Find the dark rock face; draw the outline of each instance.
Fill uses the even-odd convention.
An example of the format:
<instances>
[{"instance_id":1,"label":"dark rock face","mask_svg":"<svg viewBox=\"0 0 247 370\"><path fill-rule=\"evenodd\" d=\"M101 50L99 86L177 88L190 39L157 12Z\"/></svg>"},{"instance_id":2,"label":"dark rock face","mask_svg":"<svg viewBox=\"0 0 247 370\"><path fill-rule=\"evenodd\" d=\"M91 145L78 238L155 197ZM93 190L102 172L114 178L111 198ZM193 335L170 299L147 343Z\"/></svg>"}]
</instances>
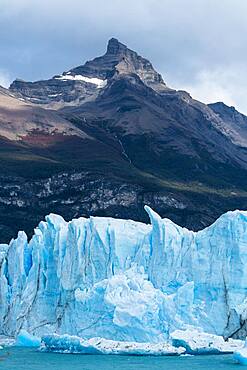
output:
<instances>
[{"instance_id":1,"label":"dark rock face","mask_svg":"<svg viewBox=\"0 0 247 370\"><path fill-rule=\"evenodd\" d=\"M101 136L107 133L119 139L124 147L125 153L129 159L137 168L168 177L180 178L186 181L205 181L208 176L212 178L211 183L216 183L215 178L220 177L221 169L228 176L224 168L225 164L233 170L239 166L247 170L247 153L244 143L241 147L234 144L226 123L206 105L194 100L187 93L171 90L158 94L152 89L147 87L136 74L129 75L121 75L110 83L96 100L78 107L67 107L61 111L66 119L75 118L82 130L90 132L94 128L98 130L102 122ZM247 125L243 128L247 136ZM240 176L236 172L234 181ZM235 136L240 135L236 129ZM232 174L228 179L232 181Z\"/></svg>"},{"instance_id":2,"label":"dark rock face","mask_svg":"<svg viewBox=\"0 0 247 370\"><path fill-rule=\"evenodd\" d=\"M97 86L93 84L75 80L65 80L54 78L46 81L28 82L16 80L10 85L10 90L15 93L26 101L36 104L40 104L52 107L56 109L72 103L75 104L80 104L84 102L88 99L93 98L98 94Z\"/></svg>"},{"instance_id":3,"label":"dark rock face","mask_svg":"<svg viewBox=\"0 0 247 370\"><path fill-rule=\"evenodd\" d=\"M146 59L140 56L135 52L129 49L116 39L112 38L108 44L106 54L101 57L96 58L92 61L86 62L86 64L71 70L72 73L77 74L85 75L90 77L93 76L104 79L110 79L121 74L135 74L148 86L159 92L165 91L167 88L160 74L155 71L151 63Z\"/></svg>"},{"instance_id":4,"label":"dark rock face","mask_svg":"<svg viewBox=\"0 0 247 370\"><path fill-rule=\"evenodd\" d=\"M176 91L167 87L159 73L155 71L151 63L115 39L110 39L105 54L50 80L33 82L14 81L9 90L0 90L0 241L8 241L21 228L30 234L37 223L49 212L59 213L68 220L73 217L94 215L127 218L144 221L149 221L143 209L144 204L150 205L164 217L168 217L182 226L197 230L211 224L221 213L238 208L245 209L247 205L247 118L232 108L220 103L206 105L194 100L186 91Z\"/></svg>"},{"instance_id":5,"label":"dark rock face","mask_svg":"<svg viewBox=\"0 0 247 370\"><path fill-rule=\"evenodd\" d=\"M184 191L173 191L169 190L157 191L151 191L142 186L118 181L105 176L96 176L92 173L86 172L63 172L51 177L39 180L26 179L22 177L0 176L0 242L8 242L21 229L25 230L29 236L33 235L33 230L42 219L50 212L60 214L67 220L82 216L108 216L150 222L144 208L145 203L152 207L162 215L185 227L196 230L201 229L210 224L225 211L240 205L247 207L247 195L243 197L227 198L212 194L195 194Z\"/></svg>"},{"instance_id":6,"label":"dark rock face","mask_svg":"<svg viewBox=\"0 0 247 370\"><path fill-rule=\"evenodd\" d=\"M233 107L230 107L221 102L216 103L207 105L220 117L220 118L224 123L225 127L227 130L229 135L235 144L240 146L247 147L246 142L247 144L247 117L239 112Z\"/></svg>"}]
</instances>

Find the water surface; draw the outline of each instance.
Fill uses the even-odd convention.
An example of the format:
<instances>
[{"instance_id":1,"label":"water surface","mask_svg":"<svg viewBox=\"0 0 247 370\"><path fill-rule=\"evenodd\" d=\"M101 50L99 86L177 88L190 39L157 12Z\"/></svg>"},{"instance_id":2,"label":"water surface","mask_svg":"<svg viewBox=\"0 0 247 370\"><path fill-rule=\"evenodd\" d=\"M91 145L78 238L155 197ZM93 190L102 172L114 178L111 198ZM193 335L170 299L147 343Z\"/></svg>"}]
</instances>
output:
<instances>
[{"instance_id":1,"label":"water surface","mask_svg":"<svg viewBox=\"0 0 247 370\"><path fill-rule=\"evenodd\" d=\"M7 370L95 370L110 370L114 369L121 370L203 370L237 370L238 366L234 361L232 355L204 356L191 356L169 357L148 357L126 356L82 355L76 355L48 353L43 353L31 348L9 348L0 351L0 369Z\"/></svg>"}]
</instances>

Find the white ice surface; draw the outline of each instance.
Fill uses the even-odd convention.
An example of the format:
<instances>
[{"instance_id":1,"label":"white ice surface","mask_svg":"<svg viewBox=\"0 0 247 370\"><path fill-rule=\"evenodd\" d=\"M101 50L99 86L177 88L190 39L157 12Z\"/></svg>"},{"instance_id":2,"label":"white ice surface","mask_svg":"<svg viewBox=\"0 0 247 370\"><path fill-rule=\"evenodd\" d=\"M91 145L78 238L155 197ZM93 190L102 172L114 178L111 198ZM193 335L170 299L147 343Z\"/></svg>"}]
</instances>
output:
<instances>
[{"instance_id":1,"label":"white ice surface","mask_svg":"<svg viewBox=\"0 0 247 370\"><path fill-rule=\"evenodd\" d=\"M178 347L182 346L186 349L186 353L194 355L207 354L232 353L243 348L244 344L244 341L240 340L229 339L225 341L222 336L215 335L206 333L193 328L189 328L185 331L177 330L171 334L171 337L173 346Z\"/></svg>"},{"instance_id":2,"label":"white ice surface","mask_svg":"<svg viewBox=\"0 0 247 370\"><path fill-rule=\"evenodd\" d=\"M156 344L148 343L126 342L108 340L101 338L92 338L87 340L74 336L64 335L60 336L55 334L56 335L47 336L42 338L42 343L41 350L54 352L65 353L97 354L126 355L157 355L155 356L164 355L168 356L175 355L179 355L185 352L184 348L176 348L168 343L160 343Z\"/></svg>"}]
</instances>

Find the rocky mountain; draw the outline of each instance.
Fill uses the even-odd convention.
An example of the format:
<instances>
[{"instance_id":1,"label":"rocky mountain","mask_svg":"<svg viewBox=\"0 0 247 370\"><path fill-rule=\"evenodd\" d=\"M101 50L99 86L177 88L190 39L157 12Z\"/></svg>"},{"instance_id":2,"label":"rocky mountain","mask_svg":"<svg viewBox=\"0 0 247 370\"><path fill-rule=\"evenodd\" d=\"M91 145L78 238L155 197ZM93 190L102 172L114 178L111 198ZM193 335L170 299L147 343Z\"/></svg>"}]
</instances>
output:
<instances>
[{"instance_id":1,"label":"rocky mountain","mask_svg":"<svg viewBox=\"0 0 247 370\"><path fill-rule=\"evenodd\" d=\"M217 102L219 103L209 104L209 106L221 119L224 123L224 125L229 135L234 143L239 146L246 147L247 139L247 134L246 130L247 122L247 117L239 112L233 107L228 106L222 102Z\"/></svg>"},{"instance_id":2,"label":"rocky mountain","mask_svg":"<svg viewBox=\"0 0 247 370\"><path fill-rule=\"evenodd\" d=\"M152 65L148 60L143 58L136 53L128 48L117 40L113 38L108 43L106 54L87 62L83 65L72 69L60 75L57 75L47 81L27 82L20 80L16 80L10 85L10 90L17 93L26 100L30 101L37 104L44 104L56 108L67 105L79 105L98 96L102 89L106 86L108 81L113 79L120 75L126 75L134 73L148 86L159 92L168 90L161 76L154 70Z\"/></svg>"},{"instance_id":3,"label":"rocky mountain","mask_svg":"<svg viewBox=\"0 0 247 370\"><path fill-rule=\"evenodd\" d=\"M78 129L71 123L63 118L54 111L41 108L32 104L28 104L22 99L17 99L17 97L6 89L0 87L0 137L15 141L25 141L25 138L32 136L44 135L49 136L63 135L68 136L75 135L83 138L87 136L83 131Z\"/></svg>"},{"instance_id":4,"label":"rocky mountain","mask_svg":"<svg viewBox=\"0 0 247 370\"><path fill-rule=\"evenodd\" d=\"M0 162L1 166L0 189L0 237L2 241L8 240L21 228L30 234L38 221L50 212L59 213L67 219L80 216L99 215L148 221L142 206L149 203L164 217L168 217L180 224L196 230L208 225L226 210L247 208L247 117L221 103L206 105L195 100L186 91L177 91L167 87L160 74L156 72L151 63L115 39L111 39L104 55L45 81L27 82L17 80L12 83L9 90L0 89Z\"/></svg>"}]
</instances>

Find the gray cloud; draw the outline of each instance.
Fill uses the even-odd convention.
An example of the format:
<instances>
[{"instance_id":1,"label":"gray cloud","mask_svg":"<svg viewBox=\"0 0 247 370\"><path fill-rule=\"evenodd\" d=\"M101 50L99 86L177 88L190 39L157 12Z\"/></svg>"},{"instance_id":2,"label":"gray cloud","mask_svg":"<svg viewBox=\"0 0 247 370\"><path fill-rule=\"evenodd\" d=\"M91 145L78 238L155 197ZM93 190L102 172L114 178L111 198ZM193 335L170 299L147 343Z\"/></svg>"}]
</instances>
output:
<instances>
[{"instance_id":1,"label":"gray cloud","mask_svg":"<svg viewBox=\"0 0 247 370\"><path fill-rule=\"evenodd\" d=\"M9 86L9 85L11 82L10 76L9 76L8 72L5 71L0 69L0 85L5 87Z\"/></svg>"},{"instance_id":2,"label":"gray cloud","mask_svg":"<svg viewBox=\"0 0 247 370\"><path fill-rule=\"evenodd\" d=\"M229 104L233 104L239 109L247 113L246 91L247 75L245 37L247 30L246 14L247 10L247 2L240 0L226 0L222 1L208 0L106 0L41 0L0 0L0 69L7 80L18 77L27 80L47 78L81 63L104 52L107 40L114 36L152 61L154 65L162 74L166 82L172 87L188 90L195 97L207 102L222 100Z\"/></svg>"}]
</instances>

